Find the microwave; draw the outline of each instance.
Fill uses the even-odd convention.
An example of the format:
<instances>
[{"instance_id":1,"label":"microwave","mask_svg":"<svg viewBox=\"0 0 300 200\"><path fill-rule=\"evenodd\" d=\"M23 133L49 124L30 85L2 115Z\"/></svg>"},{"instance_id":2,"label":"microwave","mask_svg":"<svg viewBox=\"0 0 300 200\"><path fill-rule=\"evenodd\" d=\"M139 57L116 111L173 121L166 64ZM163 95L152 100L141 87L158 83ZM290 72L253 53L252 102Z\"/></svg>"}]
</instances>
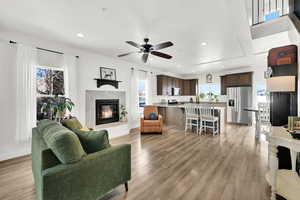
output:
<instances>
[{"instance_id":1,"label":"microwave","mask_svg":"<svg viewBox=\"0 0 300 200\"><path fill-rule=\"evenodd\" d=\"M181 92L181 89L179 88L172 88L171 95L174 96L180 96Z\"/></svg>"}]
</instances>

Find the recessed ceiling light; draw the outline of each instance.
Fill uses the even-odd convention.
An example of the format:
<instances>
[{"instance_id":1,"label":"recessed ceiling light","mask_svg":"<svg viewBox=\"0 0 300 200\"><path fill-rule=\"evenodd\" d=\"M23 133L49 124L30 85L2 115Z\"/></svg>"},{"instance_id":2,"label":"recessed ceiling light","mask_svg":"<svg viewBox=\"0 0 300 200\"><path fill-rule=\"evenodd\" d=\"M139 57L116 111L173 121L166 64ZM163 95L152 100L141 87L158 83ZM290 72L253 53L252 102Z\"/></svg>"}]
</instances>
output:
<instances>
[{"instance_id":1,"label":"recessed ceiling light","mask_svg":"<svg viewBox=\"0 0 300 200\"><path fill-rule=\"evenodd\" d=\"M84 34L82 33L77 33L77 37L82 38L84 38Z\"/></svg>"},{"instance_id":2,"label":"recessed ceiling light","mask_svg":"<svg viewBox=\"0 0 300 200\"><path fill-rule=\"evenodd\" d=\"M202 42L201 44L202 46L206 46L208 44L206 42Z\"/></svg>"},{"instance_id":3,"label":"recessed ceiling light","mask_svg":"<svg viewBox=\"0 0 300 200\"><path fill-rule=\"evenodd\" d=\"M108 8L104 7L100 9L103 11L101 12L106 12L108 10L106 9Z\"/></svg>"}]
</instances>

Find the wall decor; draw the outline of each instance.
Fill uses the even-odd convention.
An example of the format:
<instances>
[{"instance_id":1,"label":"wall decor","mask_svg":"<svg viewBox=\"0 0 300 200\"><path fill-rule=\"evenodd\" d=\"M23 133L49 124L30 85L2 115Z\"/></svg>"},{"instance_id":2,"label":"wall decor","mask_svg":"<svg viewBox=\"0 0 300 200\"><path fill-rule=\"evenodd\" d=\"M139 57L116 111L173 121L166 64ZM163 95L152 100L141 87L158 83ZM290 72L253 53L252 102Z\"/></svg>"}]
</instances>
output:
<instances>
[{"instance_id":1,"label":"wall decor","mask_svg":"<svg viewBox=\"0 0 300 200\"><path fill-rule=\"evenodd\" d=\"M212 78L213 78L211 73L210 73L206 75L206 83L212 83Z\"/></svg>"},{"instance_id":2,"label":"wall decor","mask_svg":"<svg viewBox=\"0 0 300 200\"><path fill-rule=\"evenodd\" d=\"M272 73L273 72L271 67L269 67L268 66L267 71L264 72L264 78L266 79L271 77Z\"/></svg>"},{"instance_id":3,"label":"wall decor","mask_svg":"<svg viewBox=\"0 0 300 200\"><path fill-rule=\"evenodd\" d=\"M105 80L117 81L116 80L116 69L103 67L100 67L100 79Z\"/></svg>"}]
</instances>

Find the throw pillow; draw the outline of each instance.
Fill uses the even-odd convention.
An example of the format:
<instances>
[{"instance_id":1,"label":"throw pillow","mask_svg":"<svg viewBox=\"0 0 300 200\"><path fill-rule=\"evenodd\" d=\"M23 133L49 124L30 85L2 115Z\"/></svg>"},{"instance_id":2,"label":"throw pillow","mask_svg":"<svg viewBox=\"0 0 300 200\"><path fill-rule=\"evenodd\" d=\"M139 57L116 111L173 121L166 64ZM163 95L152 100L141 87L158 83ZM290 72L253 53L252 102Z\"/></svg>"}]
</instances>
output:
<instances>
[{"instance_id":1,"label":"throw pillow","mask_svg":"<svg viewBox=\"0 0 300 200\"><path fill-rule=\"evenodd\" d=\"M92 153L100 151L106 148L110 147L108 135L108 132L105 130L95 131L93 130L91 131L73 130L77 135L86 153Z\"/></svg>"},{"instance_id":2,"label":"throw pillow","mask_svg":"<svg viewBox=\"0 0 300 200\"><path fill-rule=\"evenodd\" d=\"M149 118L151 120L158 120L158 117L156 113L155 112L151 112Z\"/></svg>"},{"instance_id":3,"label":"throw pillow","mask_svg":"<svg viewBox=\"0 0 300 200\"><path fill-rule=\"evenodd\" d=\"M85 131L90 131L90 130L87 126L83 126L80 130Z\"/></svg>"},{"instance_id":4,"label":"throw pillow","mask_svg":"<svg viewBox=\"0 0 300 200\"><path fill-rule=\"evenodd\" d=\"M43 136L43 138L48 147L52 150L56 157L64 164L74 163L80 161L82 157L86 155L86 154L82 147L79 139L76 134L72 132L68 129L64 127L60 124L55 122L48 122L51 120L43 120L38 126L38 130L42 130L40 132Z\"/></svg>"},{"instance_id":5,"label":"throw pillow","mask_svg":"<svg viewBox=\"0 0 300 200\"><path fill-rule=\"evenodd\" d=\"M72 117L74 118L63 120L62 119L61 124L67 128L71 130L76 129L81 129L83 126L82 125L76 117Z\"/></svg>"}]
</instances>

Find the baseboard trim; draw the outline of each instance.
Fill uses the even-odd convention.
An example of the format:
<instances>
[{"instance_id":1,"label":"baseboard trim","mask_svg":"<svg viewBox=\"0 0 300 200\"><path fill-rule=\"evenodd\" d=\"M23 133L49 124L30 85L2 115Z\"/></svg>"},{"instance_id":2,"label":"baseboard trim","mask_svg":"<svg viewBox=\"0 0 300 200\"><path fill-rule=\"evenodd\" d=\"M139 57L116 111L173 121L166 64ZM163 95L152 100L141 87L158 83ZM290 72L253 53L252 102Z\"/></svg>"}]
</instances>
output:
<instances>
[{"instance_id":1,"label":"baseboard trim","mask_svg":"<svg viewBox=\"0 0 300 200\"><path fill-rule=\"evenodd\" d=\"M9 153L5 153L7 154L0 155L0 162L10 160L17 158L18 158L31 155L31 150L27 151L19 152Z\"/></svg>"}]
</instances>

